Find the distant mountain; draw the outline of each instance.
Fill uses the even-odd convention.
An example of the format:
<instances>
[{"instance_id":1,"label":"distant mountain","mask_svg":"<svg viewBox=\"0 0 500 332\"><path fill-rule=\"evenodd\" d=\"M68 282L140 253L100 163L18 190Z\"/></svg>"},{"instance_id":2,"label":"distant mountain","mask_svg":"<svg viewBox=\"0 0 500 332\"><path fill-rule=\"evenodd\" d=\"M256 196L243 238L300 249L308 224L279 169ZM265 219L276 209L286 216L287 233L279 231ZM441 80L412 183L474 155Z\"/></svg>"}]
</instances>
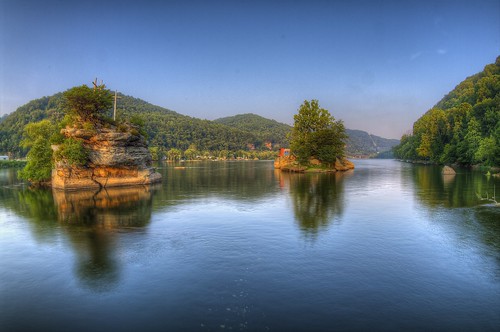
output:
<instances>
[{"instance_id":1,"label":"distant mountain","mask_svg":"<svg viewBox=\"0 0 500 332\"><path fill-rule=\"evenodd\" d=\"M200 151L221 151L225 150L234 151L254 149L259 150L277 149L281 147L288 147L287 135L293 127L255 114L243 114L222 118L212 121L186 116L173 111L130 96L120 95L117 108L118 118L123 117L130 118L139 114L144 120L144 125L148 138L149 145L166 149L176 148L183 151L194 145ZM46 118L59 122L64 117L62 92L55 95L34 100L20 107L14 112L1 118L0 125L0 154L9 152L17 156L23 156L28 152L20 146L24 126L31 122L36 122ZM391 140L368 134L363 131L346 129L349 138L347 145L347 155L352 156L372 156L378 153L390 150L392 146L398 144L399 140Z\"/></svg>"},{"instance_id":2,"label":"distant mountain","mask_svg":"<svg viewBox=\"0 0 500 332\"><path fill-rule=\"evenodd\" d=\"M399 144L400 141L396 139L389 139L370 134L364 131L356 130L346 129L346 132L349 137L346 148L348 156L361 157L372 157L377 155L377 154L389 151L395 146Z\"/></svg>"},{"instance_id":3,"label":"distant mountain","mask_svg":"<svg viewBox=\"0 0 500 332\"><path fill-rule=\"evenodd\" d=\"M237 115L214 120L216 122L246 131L254 133L258 136L265 137L271 137L277 141L282 142L286 141L286 135L292 130L291 126L250 113ZM346 132L349 137L346 145L347 155L355 157L373 157L380 153L387 152L391 150L393 146L399 145L399 140L395 139L388 139L373 135L361 130L356 130L346 129Z\"/></svg>"}]
</instances>

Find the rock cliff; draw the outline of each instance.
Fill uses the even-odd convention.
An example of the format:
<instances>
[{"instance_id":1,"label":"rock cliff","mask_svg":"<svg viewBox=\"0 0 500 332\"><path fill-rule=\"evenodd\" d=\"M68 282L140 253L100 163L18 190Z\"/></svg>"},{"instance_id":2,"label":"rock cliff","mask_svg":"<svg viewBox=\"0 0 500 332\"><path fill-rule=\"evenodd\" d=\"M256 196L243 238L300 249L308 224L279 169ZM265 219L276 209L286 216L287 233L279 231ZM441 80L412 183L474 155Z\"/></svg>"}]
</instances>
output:
<instances>
[{"instance_id":1,"label":"rock cliff","mask_svg":"<svg viewBox=\"0 0 500 332\"><path fill-rule=\"evenodd\" d=\"M72 138L81 141L88 154L88 162L82 166L70 165L63 160L57 162L52 174L52 187L63 189L78 189L82 188L95 189L110 187L137 185L143 185L161 181L161 175L153 169L151 156L144 138L133 125L119 127L121 130L114 126L88 129L74 128L67 127L60 132L67 138Z\"/></svg>"}]
</instances>

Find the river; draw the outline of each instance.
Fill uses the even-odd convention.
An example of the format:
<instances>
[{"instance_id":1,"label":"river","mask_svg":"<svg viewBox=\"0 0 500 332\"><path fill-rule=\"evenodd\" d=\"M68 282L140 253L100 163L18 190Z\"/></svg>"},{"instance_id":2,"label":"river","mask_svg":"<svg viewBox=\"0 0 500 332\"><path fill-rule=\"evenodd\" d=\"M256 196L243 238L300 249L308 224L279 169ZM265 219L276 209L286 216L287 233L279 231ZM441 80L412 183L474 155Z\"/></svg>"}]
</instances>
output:
<instances>
[{"instance_id":1,"label":"river","mask_svg":"<svg viewBox=\"0 0 500 332\"><path fill-rule=\"evenodd\" d=\"M163 183L155 186L103 190L99 192L35 190L18 181L14 169L0 170L0 331L214 331L237 330L260 331L407 330L497 330L500 325L500 207L476 197L500 193L500 179L463 169L454 176L442 176L437 166L414 165L390 160L355 160L355 171L332 174L288 174L274 170L272 162L258 161L232 162L196 162L177 165L162 164Z\"/></svg>"}]
</instances>

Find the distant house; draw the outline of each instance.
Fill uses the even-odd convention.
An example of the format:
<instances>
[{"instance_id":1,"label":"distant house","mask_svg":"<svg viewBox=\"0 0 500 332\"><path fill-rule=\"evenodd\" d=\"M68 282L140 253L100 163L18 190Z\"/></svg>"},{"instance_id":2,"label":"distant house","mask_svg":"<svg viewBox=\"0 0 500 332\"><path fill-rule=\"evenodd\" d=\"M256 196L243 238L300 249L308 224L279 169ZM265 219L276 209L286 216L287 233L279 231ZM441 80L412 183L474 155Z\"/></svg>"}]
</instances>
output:
<instances>
[{"instance_id":1,"label":"distant house","mask_svg":"<svg viewBox=\"0 0 500 332\"><path fill-rule=\"evenodd\" d=\"M290 149L281 148L280 150L279 157L285 157L290 155Z\"/></svg>"},{"instance_id":2,"label":"distant house","mask_svg":"<svg viewBox=\"0 0 500 332\"><path fill-rule=\"evenodd\" d=\"M0 160L9 160L9 157L4 155L0 155Z\"/></svg>"}]
</instances>

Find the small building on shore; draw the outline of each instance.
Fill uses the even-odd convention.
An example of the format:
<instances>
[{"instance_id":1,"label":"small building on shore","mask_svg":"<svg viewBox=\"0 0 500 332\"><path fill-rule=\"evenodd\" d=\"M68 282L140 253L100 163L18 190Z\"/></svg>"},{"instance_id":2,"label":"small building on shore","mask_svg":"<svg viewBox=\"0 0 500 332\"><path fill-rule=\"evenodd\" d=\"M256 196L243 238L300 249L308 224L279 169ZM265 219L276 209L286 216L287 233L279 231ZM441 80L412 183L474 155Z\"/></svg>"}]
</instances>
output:
<instances>
[{"instance_id":1,"label":"small building on shore","mask_svg":"<svg viewBox=\"0 0 500 332\"><path fill-rule=\"evenodd\" d=\"M0 161L7 160L9 160L9 157L5 155L0 155Z\"/></svg>"}]
</instances>

